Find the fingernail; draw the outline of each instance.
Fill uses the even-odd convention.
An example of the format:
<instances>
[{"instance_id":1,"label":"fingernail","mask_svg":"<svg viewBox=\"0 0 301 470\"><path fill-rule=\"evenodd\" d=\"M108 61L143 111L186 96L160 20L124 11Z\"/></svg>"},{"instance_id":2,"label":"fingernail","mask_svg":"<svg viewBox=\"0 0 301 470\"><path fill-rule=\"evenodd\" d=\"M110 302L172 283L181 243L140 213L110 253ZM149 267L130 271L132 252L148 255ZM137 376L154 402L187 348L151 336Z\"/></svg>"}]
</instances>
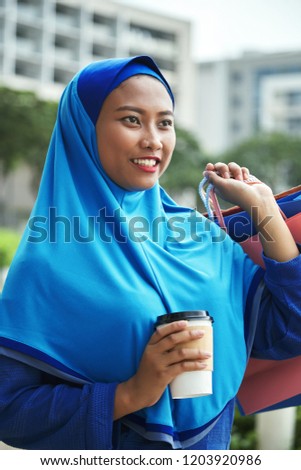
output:
<instances>
[{"instance_id":1,"label":"fingernail","mask_svg":"<svg viewBox=\"0 0 301 470\"><path fill-rule=\"evenodd\" d=\"M198 336L196 337L203 336L205 332L202 330L192 330L191 332L192 336Z\"/></svg>"},{"instance_id":2,"label":"fingernail","mask_svg":"<svg viewBox=\"0 0 301 470\"><path fill-rule=\"evenodd\" d=\"M205 369L207 366L207 364L203 362L199 362L198 365L199 369Z\"/></svg>"},{"instance_id":3,"label":"fingernail","mask_svg":"<svg viewBox=\"0 0 301 470\"><path fill-rule=\"evenodd\" d=\"M209 358L213 355L209 352L203 352L203 356L206 358Z\"/></svg>"}]
</instances>

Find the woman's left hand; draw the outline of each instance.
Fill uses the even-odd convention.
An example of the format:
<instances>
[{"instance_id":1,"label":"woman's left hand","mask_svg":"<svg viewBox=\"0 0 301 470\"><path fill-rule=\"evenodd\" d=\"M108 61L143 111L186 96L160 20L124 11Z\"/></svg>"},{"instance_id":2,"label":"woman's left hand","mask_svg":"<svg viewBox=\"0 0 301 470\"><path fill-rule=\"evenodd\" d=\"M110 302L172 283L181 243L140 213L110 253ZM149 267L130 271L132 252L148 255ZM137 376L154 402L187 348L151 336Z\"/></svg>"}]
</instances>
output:
<instances>
[{"instance_id":1,"label":"woman's left hand","mask_svg":"<svg viewBox=\"0 0 301 470\"><path fill-rule=\"evenodd\" d=\"M271 189L266 184L262 183L258 180L258 184L252 184L250 185L245 182L251 176L248 168L239 166L239 165L233 162L228 164L220 162L214 164L210 163L207 164L204 174L214 186L218 195L223 199L235 205L239 206L246 211L250 212L252 206L257 205L264 202L266 199L273 200L273 194Z\"/></svg>"},{"instance_id":2,"label":"woman's left hand","mask_svg":"<svg viewBox=\"0 0 301 470\"><path fill-rule=\"evenodd\" d=\"M293 238L280 213L279 209L272 192L271 188L258 180L247 185L246 182L250 176L249 170L245 167L241 167L237 164L233 162L227 164L219 162L215 164L208 163L205 170L204 174L214 186L217 193L225 200L240 207L250 214L260 238L265 255L279 262L285 262L294 258L299 255L299 251Z\"/></svg>"}]
</instances>

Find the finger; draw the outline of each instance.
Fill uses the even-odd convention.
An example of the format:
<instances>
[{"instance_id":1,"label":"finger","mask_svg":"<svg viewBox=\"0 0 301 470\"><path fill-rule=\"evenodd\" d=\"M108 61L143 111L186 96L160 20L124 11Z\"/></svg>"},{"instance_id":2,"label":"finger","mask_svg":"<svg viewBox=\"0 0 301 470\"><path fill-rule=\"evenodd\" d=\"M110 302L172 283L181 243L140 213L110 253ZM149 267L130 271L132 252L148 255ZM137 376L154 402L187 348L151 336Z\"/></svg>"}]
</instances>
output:
<instances>
[{"instance_id":1,"label":"finger","mask_svg":"<svg viewBox=\"0 0 301 470\"><path fill-rule=\"evenodd\" d=\"M168 372L169 377L175 378L177 376L183 372L202 370L206 369L207 365L206 362L204 362L197 360L193 360L189 361L184 361L174 364L169 367L169 374Z\"/></svg>"},{"instance_id":2,"label":"finger","mask_svg":"<svg viewBox=\"0 0 301 470\"><path fill-rule=\"evenodd\" d=\"M215 165L213 163L209 162L209 164L208 162L205 168L205 171L215 171Z\"/></svg>"},{"instance_id":3,"label":"finger","mask_svg":"<svg viewBox=\"0 0 301 470\"><path fill-rule=\"evenodd\" d=\"M222 177L225 178L230 178L229 168L228 165L222 162L216 162L214 166L214 171Z\"/></svg>"},{"instance_id":4,"label":"finger","mask_svg":"<svg viewBox=\"0 0 301 470\"><path fill-rule=\"evenodd\" d=\"M180 321L170 323L156 329L149 342L150 345L152 345L162 341L162 339L174 333L176 333L182 331L187 328L188 322L184 320L180 320Z\"/></svg>"},{"instance_id":5,"label":"finger","mask_svg":"<svg viewBox=\"0 0 301 470\"><path fill-rule=\"evenodd\" d=\"M159 344L160 349L158 350L163 353L167 352L179 346L179 345L187 343L203 337L206 331L202 330L192 330L186 329L180 332L174 333L163 338Z\"/></svg>"},{"instance_id":6,"label":"finger","mask_svg":"<svg viewBox=\"0 0 301 470\"><path fill-rule=\"evenodd\" d=\"M250 174L250 172L248 168L246 167L241 167L242 172L243 180L247 180L249 178Z\"/></svg>"},{"instance_id":7,"label":"finger","mask_svg":"<svg viewBox=\"0 0 301 470\"><path fill-rule=\"evenodd\" d=\"M237 163L233 162L230 162L228 165L230 173L232 178L242 181L244 179L243 174L242 167L240 167Z\"/></svg>"},{"instance_id":8,"label":"finger","mask_svg":"<svg viewBox=\"0 0 301 470\"><path fill-rule=\"evenodd\" d=\"M196 362L194 361L200 362L206 365L206 361L211 357L211 353L197 348L187 348L183 347L183 348L174 349L167 354L165 359L167 367L168 366L183 362Z\"/></svg>"}]
</instances>

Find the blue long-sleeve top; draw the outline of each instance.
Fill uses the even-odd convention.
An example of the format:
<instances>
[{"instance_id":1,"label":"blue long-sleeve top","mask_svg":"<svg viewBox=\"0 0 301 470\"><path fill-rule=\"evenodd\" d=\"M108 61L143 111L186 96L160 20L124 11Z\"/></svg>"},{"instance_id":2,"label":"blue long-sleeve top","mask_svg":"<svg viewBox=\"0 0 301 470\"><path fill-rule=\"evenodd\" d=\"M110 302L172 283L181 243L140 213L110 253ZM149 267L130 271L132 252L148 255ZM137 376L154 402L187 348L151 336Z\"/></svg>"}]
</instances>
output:
<instances>
[{"instance_id":1,"label":"blue long-sleeve top","mask_svg":"<svg viewBox=\"0 0 301 470\"><path fill-rule=\"evenodd\" d=\"M113 420L114 402L116 383L100 383L80 385L69 383L11 358L0 356L0 439L12 446L27 449L113 449L116 431ZM301 271L301 255L291 261L280 263L265 257L266 272L264 280L265 288L262 295L252 348L252 356L269 359L283 359L301 354L301 291L300 287ZM221 449L228 445L233 416L233 400L226 408L218 424L218 433L214 428L200 444L199 449Z\"/></svg>"}]
</instances>

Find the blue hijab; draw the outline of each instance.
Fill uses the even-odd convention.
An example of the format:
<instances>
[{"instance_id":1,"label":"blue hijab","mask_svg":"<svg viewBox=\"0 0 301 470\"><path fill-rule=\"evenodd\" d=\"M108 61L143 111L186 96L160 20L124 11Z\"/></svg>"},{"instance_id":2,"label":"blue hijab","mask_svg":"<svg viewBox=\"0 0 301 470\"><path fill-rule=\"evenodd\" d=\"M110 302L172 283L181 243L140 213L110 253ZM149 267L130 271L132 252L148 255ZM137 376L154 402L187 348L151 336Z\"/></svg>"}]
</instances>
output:
<instances>
[{"instance_id":1,"label":"blue hijab","mask_svg":"<svg viewBox=\"0 0 301 470\"><path fill-rule=\"evenodd\" d=\"M147 74L159 80L173 99L169 85L151 58L141 57L105 60L91 64L76 75L62 95L36 202L4 286L0 303L0 347L9 355L76 382L122 382L135 374L145 347L154 330L154 324L158 315L183 310L206 309L214 318L214 353L213 396L172 401L168 387L157 404L126 417L127 423L149 438L167 440L175 447L197 440L210 430L229 401L236 395L246 367L247 355L244 333L244 313L249 304L247 299L257 267L244 254L241 248L212 223L194 210L177 205L158 184L145 191L130 192L116 185L105 172L100 162L97 146L95 124L104 100L121 82L134 75Z\"/></svg>"}]
</instances>

